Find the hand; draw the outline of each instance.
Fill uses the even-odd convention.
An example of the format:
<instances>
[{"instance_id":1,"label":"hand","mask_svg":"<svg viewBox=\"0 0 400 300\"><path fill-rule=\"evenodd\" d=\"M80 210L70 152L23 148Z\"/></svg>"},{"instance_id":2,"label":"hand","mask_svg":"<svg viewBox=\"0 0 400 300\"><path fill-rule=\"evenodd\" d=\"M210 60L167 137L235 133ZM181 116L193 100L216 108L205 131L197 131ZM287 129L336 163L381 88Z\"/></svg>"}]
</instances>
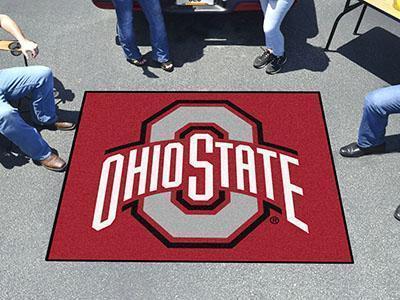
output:
<instances>
[{"instance_id":1,"label":"hand","mask_svg":"<svg viewBox=\"0 0 400 300\"><path fill-rule=\"evenodd\" d=\"M39 53L38 45L30 40L25 39L21 41L20 40L21 50L23 54L24 54L26 58L31 58L29 57L36 58Z\"/></svg>"}]
</instances>

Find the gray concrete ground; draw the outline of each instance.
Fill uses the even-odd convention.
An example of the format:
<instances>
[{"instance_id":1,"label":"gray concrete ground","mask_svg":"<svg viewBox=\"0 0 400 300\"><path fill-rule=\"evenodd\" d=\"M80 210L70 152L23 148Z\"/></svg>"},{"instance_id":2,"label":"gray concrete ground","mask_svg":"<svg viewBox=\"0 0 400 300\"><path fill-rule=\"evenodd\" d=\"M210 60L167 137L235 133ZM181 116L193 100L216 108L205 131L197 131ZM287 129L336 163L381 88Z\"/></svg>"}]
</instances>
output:
<instances>
[{"instance_id":1,"label":"gray concrete ground","mask_svg":"<svg viewBox=\"0 0 400 300\"><path fill-rule=\"evenodd\" d=\"M339 147L355 140L364 96L370 90L398 82L400 71L400 24L373 10L368 10L361 28L362 36L356 37L351 34L356 21L357 11L345 17L339 27L332 47L342 46L337 53L324 53L320 47L324 45L335 17L341 10L345 1L302 0L286 19L284 26L287 38L289 61L285 72L272 77L252 67L253 58L259 53L263 39L259 14L247 13L223 16L167 16L167 23L173 51L178 68L171 75L153 67L144 72L125 63L120 49L113 44L115 20L114 12L96 9L89 0L52 0L30 1L0 0L0 11L13 17L31 38L40 44L41 54L35 63L50 66L67 91L63 93L69 101L59 106L61 110L79 112L84 90L262 90L269 91L292 90L321 90L355 262L353 265L195 264L117 263L74 263L46 262L45 257L62 185L64 175L49 172L23 159L0 158L0 214L0 299L116 299L120 298L143 299L289 299L336 299L400 299L400 223L393 218L393 211L400 202L399 192L400 168L399 153L355 159L343 159L338 154ZM68 157L74 133L43 132L45 138L64 157ZM0 52L0 67L22 65L22 61ZM392 116L388 129L388 135L399 134L399 117ZM147 34L141 34L139 40L145 51L149 51ZM143 28L143 18L138 18L138 25ZM391 140L397 143L395 135Z\"/></svg>"}]
</instances>

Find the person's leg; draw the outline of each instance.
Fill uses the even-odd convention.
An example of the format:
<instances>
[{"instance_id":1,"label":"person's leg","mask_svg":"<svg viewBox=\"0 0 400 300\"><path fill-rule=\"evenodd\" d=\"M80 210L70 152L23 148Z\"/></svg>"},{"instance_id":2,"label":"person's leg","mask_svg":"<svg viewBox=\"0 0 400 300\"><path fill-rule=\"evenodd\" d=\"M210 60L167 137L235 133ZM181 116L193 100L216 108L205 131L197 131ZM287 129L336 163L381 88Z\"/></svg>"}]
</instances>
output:
<instances>
[{"instance_id":1,"label":"person's leg","mask_svg":"<svg viewBox=\"0 0 400 300\"><path fill-rule=\"evenodd\" d=\"M51 154L51 150L49 146L40 135L35 128L28 125L21 117L17 110L7 103L3 94L0 91L0 133L6 137L23 151L27 155L33 159L38 161L47 159Z\"/></svg>"},{"instance_id":2,"label":"person's leg","mask_svg":"<svg viewBox=\"0 0 400 300\"><path fill-rule=\"evenodd\" d=\"M261 2L264 13L265 14L263 26L265 37L266 47L276 56L283 56L285 51L284 48L284 37L280 29L283 20L289 10L293 4L294 0L271 0L267 1L263 0Z\"/></svg>"},{"instance_id":3,"label":"person's leg","mask_svg":"<svg viewBox=\"0 0 400 300\"><path fill-rule=\"evenodd\" d=\"M117 31L120 42L127 59L140 60L142 56L136 42L136 36L134 31L133 14L133 9L132 11L133 4L133 0L112 0L116 11L117 19Z\"/></svg>"},{"instance_id":4,"label":"person's leg","mask_svg":"<svg viewBox=\"0 0 400 300\"><path fill-rule=\"evenodd\" d=\"M395 113L400 113L400 85L397 85L376 90L368 94L365 99L363 114L358 136L358 147L367 148L378 146L384 143L385 130L388 122L389 115Z\"/></svg>"},{"instance_id":5,"label":"person's leg","mask_svg":"<svg viewBox=\"0 0 400 300\"><path fill-rule=\"evenodd\" d=\"M49 68L41 66L33 66L29 67L13 68L2 70L0 72L0 89L4 95L8 102L16 101L28 95L29 95L32 101L31 103L32 107L31 111L33 121L39 125L45 125L54 124L57 120L53 87L54 84L52 72Z\"/></svg>"},{"instance_id":6,"label":"person's leg","mask_svg":"<svg viewBox=\"0 0 400 300\"><path fill-rule=\"evenodd\" d=\"M269 3L269 0L259 0L261 7L261 9L263 13L263 14L265 18L265 15L268 3Z\"/></svg>"},{"instance_id":7,"label":"person's leg","mask_svg":"<svg viewBox=\"0 0 400 300\"><path fill-rule=\"evenodd\" d=\"M263 51L260 55L256 57L253 63L253 66L258 69L260 69L264 67L271 61L272 57L270 49L264 49L261 47ZM259 0L264 17L264 23L265 21L265 16L269 1L270 0Z\"/></svg>"},{"instance_id":8,"label":"person's leg","mask_svg":"<svg viewBox=\"0 0 400 300\"><path fill-rule=\"evenodd\" d=\"M144 13L149 24L151 38L152 50L152 55L154 60L160 62L158 63L163 63L169 61L169 48L167 35L164 18L162 12L161 6L159 0L139 0L142 9Z\"/></svg>"}]
</instances>

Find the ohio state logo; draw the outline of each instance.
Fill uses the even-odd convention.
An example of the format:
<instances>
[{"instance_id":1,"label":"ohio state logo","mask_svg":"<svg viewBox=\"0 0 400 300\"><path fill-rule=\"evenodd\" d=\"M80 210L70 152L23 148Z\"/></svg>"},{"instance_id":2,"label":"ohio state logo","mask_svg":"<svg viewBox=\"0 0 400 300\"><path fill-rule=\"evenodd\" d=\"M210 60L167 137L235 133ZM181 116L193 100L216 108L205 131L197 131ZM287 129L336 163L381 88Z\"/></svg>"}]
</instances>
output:
<instances>
[{"instance_id":1,"label":"ohio state logo","mask_svg":"<svg viewBox=\"0 0 400 300\"><path fill-rule=\"evenodd\" d=\"M305 201L302 187L296 184L296 180L291 173L292 168L301 168L301 162L296 151L282 146L269 143L263 138L263 124L229 101L203 101L189 100L174 102L143 122L139 141L106 150L99 179L97 198L92 220L92 228L97 231L103 231L112 226L119 214L118 207L119 201L123 201L123 211L129 211L132 217L145 227L167 247L198 248L232 248L255 229L260 224L273 214L283 215L290 224L305 234L311 232L307 221L296 217L295 201ZM277 201L276 197L284 198ZM276 193L277 188L282 192ZM283 207L276 204L283 203Z\"/></svg>"}]
</instances>

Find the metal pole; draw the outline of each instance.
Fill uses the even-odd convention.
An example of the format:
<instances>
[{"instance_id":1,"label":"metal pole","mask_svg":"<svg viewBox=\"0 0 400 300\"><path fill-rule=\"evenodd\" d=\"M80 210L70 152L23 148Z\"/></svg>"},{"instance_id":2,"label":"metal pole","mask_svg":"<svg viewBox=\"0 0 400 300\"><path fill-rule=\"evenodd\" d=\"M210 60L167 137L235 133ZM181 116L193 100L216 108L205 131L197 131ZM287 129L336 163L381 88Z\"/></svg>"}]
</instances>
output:
<instances>
[{"instance_id":1,"label":"metal pole","mask_svg":"<svg viewBox=\"0 0 400 300\"><path fill-rule=\"evenodd\" d=\"M328 39L327 43L325 47L325 51L328 51L337 28L338 24L342 17L359 6L363 5L363 2L361 1L352 5L350 5L351 1L352 0L347 0L344 8L343 12L339 14L335 21L332 29Z\"/></svg>"},{"instance_id":2,"label":"metal pole","mask_svg":"<svg viewBox=\"0 0 400 300\"><path fill-rule=\"evenodd\" d=\"M358 31L360 26L365 13L367 8L367 6L365 3L364 5L361 12L355 28L353 34L356 35L358 34Z\"/></svg>"}]
</instances>

